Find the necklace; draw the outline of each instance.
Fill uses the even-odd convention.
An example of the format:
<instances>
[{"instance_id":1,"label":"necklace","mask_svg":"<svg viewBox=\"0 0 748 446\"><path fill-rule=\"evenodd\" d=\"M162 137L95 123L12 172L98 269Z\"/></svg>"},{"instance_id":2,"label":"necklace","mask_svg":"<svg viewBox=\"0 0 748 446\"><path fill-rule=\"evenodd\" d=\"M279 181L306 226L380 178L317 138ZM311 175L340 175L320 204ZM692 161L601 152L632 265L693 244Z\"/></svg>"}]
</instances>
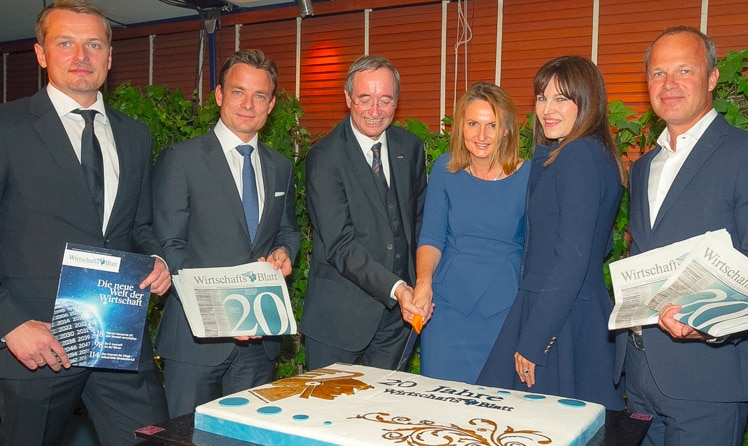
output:
<instances>
[{"instance_id":1,"label":"necklace","mask_svg":"<svg viewBox=\"0 0 748 446\"><path fill-rule=\"evenodd\" d=\"M490 180L485 180L488 181L496 181L500 179L501 179L504 174L504 172L502 168L499 172L499 173L494 179ZM483 179L478 177L473 173L473 172L471 164L468 165L468 170L471 175L472 176L479 179Z\"/></svg>"}]
</instances>

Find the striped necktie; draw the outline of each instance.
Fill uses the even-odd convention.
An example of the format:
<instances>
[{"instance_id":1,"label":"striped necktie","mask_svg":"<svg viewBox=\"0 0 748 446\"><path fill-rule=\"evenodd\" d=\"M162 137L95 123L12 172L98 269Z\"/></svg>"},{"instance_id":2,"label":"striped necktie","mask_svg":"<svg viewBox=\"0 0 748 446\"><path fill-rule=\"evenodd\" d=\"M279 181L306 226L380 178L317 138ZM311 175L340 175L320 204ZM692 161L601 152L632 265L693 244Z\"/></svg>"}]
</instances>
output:
<instances>
[{"instance_id":1,"label":"striped necktie","mask_svg":"<svg viewBox=\"0 0 748 446\"><path fill-rule=\"evenodd\" d=\"M386 189L388 186L387 181L383 171L381 157L381 143L377 142L372 146L371 150L373 154L372 166L371 166L374 173L381 181Z\"/></svg>"}]
</instances>

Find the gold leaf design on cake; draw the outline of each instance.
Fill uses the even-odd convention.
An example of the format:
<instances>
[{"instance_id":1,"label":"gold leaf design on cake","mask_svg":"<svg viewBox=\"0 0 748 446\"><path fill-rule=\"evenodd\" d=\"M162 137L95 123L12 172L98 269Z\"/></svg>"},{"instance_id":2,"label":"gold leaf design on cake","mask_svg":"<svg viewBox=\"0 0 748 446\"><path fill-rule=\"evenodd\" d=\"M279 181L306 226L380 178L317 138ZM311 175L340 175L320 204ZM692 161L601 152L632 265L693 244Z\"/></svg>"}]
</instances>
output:
<instances>
[{"instance_id":1,"label":"gold leaf design on cake","mask_svg":"<svg viewBox=\"0 0 748 446\"><path fill-rule=\"evenodd\" d=\"M306 399L312 397L327 400L332 400L341 395L351 395L359 391L372 388L373 387L356 378L363 376L364 373L324 368L311 371L289 378L282 379L272 383L267 387L250 390L251 393L266 402L271 402L286 398L295 397Z\"/></svg>"},{"instance_id":2,"label":"gold leaf design on cake","mask_svg":"<svg viewBox=\"0 0 748 446\"><path fill-rule=\"evenodd\" d=\"M383 428L383 439L398 443L404 443L410 446L516 446L547 445L552 443L551 438L535 430L516 430L509 425L502 433L494 421L481 418L473 418L468 423L474 428L464 428L454 424L445 425L437 424L430 420L422 420L414 423L410 418L402 416L392 416L388 413L374 412L359 415L350 418L371 421L387 425L393 425L402 427Z\"/></svg>"}]
</instances>

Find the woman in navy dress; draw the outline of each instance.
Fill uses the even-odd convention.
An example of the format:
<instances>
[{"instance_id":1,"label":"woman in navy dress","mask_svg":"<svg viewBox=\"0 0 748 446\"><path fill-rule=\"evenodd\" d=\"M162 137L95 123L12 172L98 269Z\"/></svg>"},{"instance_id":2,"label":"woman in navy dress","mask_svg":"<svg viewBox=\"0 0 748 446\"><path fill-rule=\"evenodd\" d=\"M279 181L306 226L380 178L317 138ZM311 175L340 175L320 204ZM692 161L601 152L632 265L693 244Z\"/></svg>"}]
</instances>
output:
<instances>
[{"instance_id":1,"label":"woman in navy dress","mask_svg":"<svg viewBox=\"0 0 748 446\"><path fill-rule=\"evenodd\" d=\"M457 102L450 145L452 152L440 156L433 165L428 185L422 225L416 257L416 282L413 304L424 309L434 304L432 317L421 333L421 374L431 377L473 383L481 370L516 295L524 238L524 203L530 163L519 158L517 110L505 91L493 84L477 83Z\"/></svg>"},{"instance_id":2,"label":"woman in navy dress","mask_svg":"<svg viewBox=\"0 0 748 446\"><path fill-rule=\"evenodd\" d=\"M518 295L479 379L480 384L558 395L600 403L611 409L623 409L622 390L613 385L614 342L607 329L607 323L612 307L603 279L603 263L612 246L612 228L621 198L624 176L617 150L609 129L606 93L601 73L590 60L575 55L553 59L541 68L534 79L534 92L536 96L534 132L534 154L528 187L526 218L527 236Z\"/></svg>"}]
</instances>

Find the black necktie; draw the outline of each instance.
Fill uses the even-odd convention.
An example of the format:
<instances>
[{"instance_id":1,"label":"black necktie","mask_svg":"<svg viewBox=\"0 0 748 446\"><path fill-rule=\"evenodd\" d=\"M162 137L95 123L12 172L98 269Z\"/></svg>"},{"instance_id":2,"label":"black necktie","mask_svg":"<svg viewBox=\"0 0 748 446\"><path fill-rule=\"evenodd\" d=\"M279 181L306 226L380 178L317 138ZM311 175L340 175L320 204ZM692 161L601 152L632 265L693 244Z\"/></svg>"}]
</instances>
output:
<instances>
[{"instance_id":1,"label":"black necktie","mask_svg":"<svg viewBox=\"0 0 748 446\"><path fill-rule=\"evenodd\" d=\"M242 202L247 223L250 240L253 241L258 227L259 217L259 210L258 197L256 185L255 173L250 156L254 148L249 144L236 146L236 150L243 156L244 160L242 171Z\"/></svg>"},{"instance_id":2,"label":"black necktie","mask_svg":"<svg viewBox=\"0 0 748 446\"><path fill-rule=\"evenodd\" d=\"M96 207L101 220L103 223L104 205L104 177L103 158L100 145L94 131L94 121L97 111L76 109L72 111L83 116L85 122L85 126L82 133L81 146L81 163L88 186L94 203Z\"/></svg>"},{"instance_id":3,"label":"black necktie","mask_svg":"<svg viewBox=\"0 0 748 446\"><path fill-rule=\"evenodd\" d=\"M381 157L381 143L378 142L372 146L371 150L373 154L372 169L375 174L382 182L386 189L388 187L386 179L383 171Z\"/></svg>"}]
</instances>

